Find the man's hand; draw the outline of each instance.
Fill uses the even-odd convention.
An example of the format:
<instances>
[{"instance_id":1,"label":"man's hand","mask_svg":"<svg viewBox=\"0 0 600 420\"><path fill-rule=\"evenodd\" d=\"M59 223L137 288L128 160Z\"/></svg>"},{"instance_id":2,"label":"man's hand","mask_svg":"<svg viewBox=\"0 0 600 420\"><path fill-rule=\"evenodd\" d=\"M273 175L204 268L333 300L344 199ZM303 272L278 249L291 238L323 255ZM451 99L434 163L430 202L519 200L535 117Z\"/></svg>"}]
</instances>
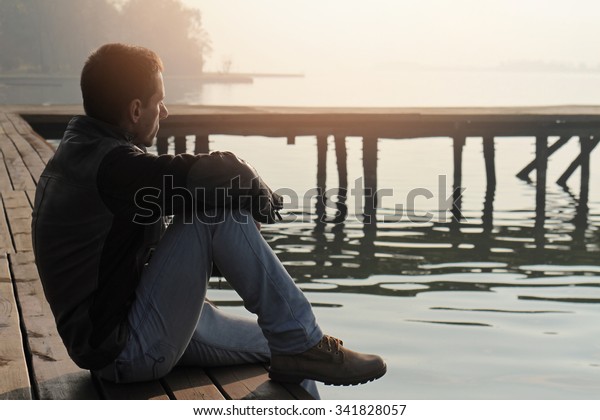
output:
<instances>
[{"instance_id":1,"label":"man's hand","mask_svg":"<svg viewBox=\"0 0 600 420\"><path fill-rule=\"evenodd\" d=\"M261 230L261 228L262 224L259 222L255 220L255 222L254 220L256 226L259 231Z\"/></svg>"}]
</instances>

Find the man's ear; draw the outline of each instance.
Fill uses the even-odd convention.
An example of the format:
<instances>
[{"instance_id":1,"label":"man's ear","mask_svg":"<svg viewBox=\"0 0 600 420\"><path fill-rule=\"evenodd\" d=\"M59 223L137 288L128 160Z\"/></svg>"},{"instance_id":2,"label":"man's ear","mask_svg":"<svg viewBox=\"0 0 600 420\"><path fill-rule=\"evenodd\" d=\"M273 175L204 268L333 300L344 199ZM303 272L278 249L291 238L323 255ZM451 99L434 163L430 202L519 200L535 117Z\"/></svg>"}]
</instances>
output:
<instances>
[{"instance_id":1,"label":"man's ear","mask_svg":"<svg viewBox=\"0 0 600 420\"><path fill-rule=\"evenodd\" d=\"M127 114L128 119L131 123L136 124L141 116L142 105L141 100L137 99L135 99L130 102L128 109L128 116Z\"/></svg>"}]
</instances>

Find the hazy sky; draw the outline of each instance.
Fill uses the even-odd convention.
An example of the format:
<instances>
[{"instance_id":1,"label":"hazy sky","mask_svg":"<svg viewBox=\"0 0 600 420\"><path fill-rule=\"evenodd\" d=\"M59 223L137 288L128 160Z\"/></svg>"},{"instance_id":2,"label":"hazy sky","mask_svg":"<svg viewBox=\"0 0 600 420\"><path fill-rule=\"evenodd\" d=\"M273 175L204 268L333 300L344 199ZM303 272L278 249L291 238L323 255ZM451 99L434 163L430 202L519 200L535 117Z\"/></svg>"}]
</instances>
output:
<instances>
[{"instance_id":1,"label":"hazy sky","mask_svg":"<svg viewBox=\"0 0 600 420\"><path fill-rule=\"evenodd\" d=\"M218 70L224 58L231 57L234 71L315 71L370 66L399 62L455 66L472 65L490 66L509 61L533 60L593 65L600 63L600 17L600 2L595 0L355 0L183 0L203 11L204 26L212 38L214 51L208 65L208 70Z\"/></svg>"}]
</instances>

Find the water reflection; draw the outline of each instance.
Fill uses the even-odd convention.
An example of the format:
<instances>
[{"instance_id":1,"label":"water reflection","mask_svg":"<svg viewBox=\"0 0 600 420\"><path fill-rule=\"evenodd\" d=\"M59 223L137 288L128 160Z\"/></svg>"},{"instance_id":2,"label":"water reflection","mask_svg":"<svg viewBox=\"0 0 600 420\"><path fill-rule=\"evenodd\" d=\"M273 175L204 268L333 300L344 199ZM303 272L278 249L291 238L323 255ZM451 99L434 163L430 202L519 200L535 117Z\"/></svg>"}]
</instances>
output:
<instances>
[{"instance_id":1,"label":"water reflection","mask_svg":"<svg viewBox=\"0 0 600 420\"><path fill-rule=\"evenodd\" d=\"M576 196L564 186L565 196L557 197L555 193L536 193L535 210L494 210L496 195L496 181L487 183L480 217L474 217L475 211L462 209L461 174L454 175L454 199L450 221L440 217L418 223L393 218L393 209L377 208L377 198L365 194L362 218L348 218L348 186L345 144L338 138L334 138L339 190L327 189L326 168L327 140L322 138L317 140L317 187L319 194L315 202L312 222L289 222L283 225L264 227L265 236L300 286L319 284L335 286L320 290L324 293L351 293L393 296L416 296L420 294L443 291L465 291L492 292L499 287L563 287L564 297L518 296L522 299L562 302L599 303L597 298L570 298L566 289L583 284L595 287L600 286L597 246L598 231L590 220L599 218L597 214L590 214L588 203L589 173L583 174L580 193ZM376 165L365 163L365 185L376 189Z\"/></svg>"}]
</instances>

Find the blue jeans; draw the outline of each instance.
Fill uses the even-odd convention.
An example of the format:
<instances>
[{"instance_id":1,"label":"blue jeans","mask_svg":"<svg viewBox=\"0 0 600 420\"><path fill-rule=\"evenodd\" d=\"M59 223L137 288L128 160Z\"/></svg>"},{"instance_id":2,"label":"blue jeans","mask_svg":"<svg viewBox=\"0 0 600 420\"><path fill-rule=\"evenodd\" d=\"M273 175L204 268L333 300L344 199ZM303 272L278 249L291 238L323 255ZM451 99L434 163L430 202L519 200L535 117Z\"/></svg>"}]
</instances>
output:
<instances>
[{"instance_id":1,"label":"blue jeans","mask_svg":"<svg viewBox=\"0 0 600 420\"><path fill-rule=\"evenodd\" d=\"M300 353L316 345L323 335L316 321L310 304L261 235L249 213L236 210L215 210L213 215L200 215L184 224L183 217L176 217L165 233L143 274L128 319L130 331L126 346L116 360L98 373L102 378L123 383L155 379L165 376L175 365L217 366L268 361L271 353L289 354ZM258 322L226 313L205 301L208 280L211 273L213 261L230 284L241 297L246 308L258 316ZM313 383L308 391L317 390Z\"/></svg>"}]
</instances>

